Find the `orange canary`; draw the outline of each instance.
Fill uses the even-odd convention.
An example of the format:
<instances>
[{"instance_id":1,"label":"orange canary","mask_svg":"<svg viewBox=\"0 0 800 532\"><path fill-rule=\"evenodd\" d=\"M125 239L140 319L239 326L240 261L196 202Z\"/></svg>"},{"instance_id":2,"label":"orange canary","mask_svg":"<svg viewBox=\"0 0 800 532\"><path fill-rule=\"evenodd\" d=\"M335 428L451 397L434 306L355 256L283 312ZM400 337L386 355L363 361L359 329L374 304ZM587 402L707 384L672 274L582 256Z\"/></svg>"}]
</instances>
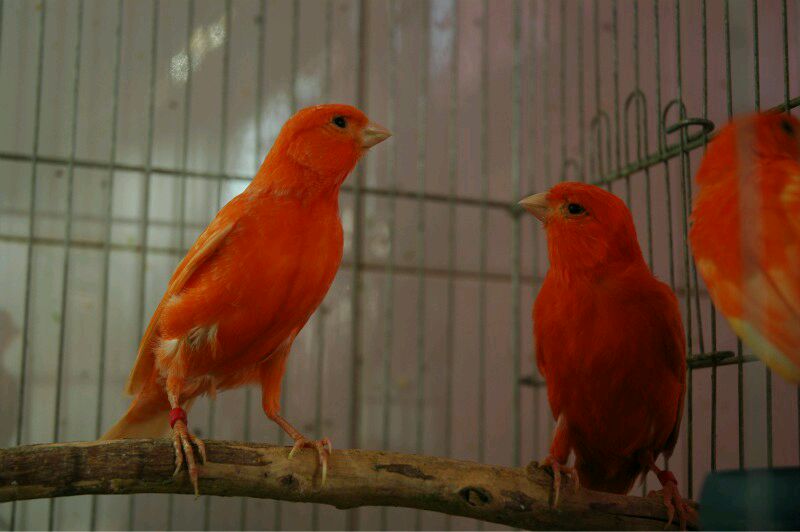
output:
<instances>
[{"instance_id":1,"label":"orange canary","mask_svg":"<svg viewBox=\"0 0 800 532\"><path fill-rule=\"evenodd\" d=\"M549 404L557 423L549 455L543 463L552 467L554 475L554 507L558 502L562 471L589 489L627 494L639 477L654 470L663 487L662 493L671 521L676 511L682 523L692 510L681 497L673 474L654 465L659 454L670 456L678 438L685 392L685 337L677 300L670 288L653 276L641 254L631 213L620 198L598 187L580 183L560 183L547 192L525 198L519 203L542 222L546 231L550 266L533 308L533 324L537 367L546 380ZM575 454L575 467L566 467L571 453Z\"/></svg>"},{"instance_id":2,"label":"orange canary","mask_svg":"<svg viewBox=\"0 0 800 532\"><path fill-rule=\"evenodd\" d=\"M761 113L740 118L725 126L710 144L696 176L699 191L695 200L689 237L696 263L717 308L726 318L737 335L771 368L792 383L800 383L800 122L787 114Z\"/></svg>"},{"instance_id":3,"label":"orange canary","mask_svg":"<svg viewBox=\"0 0 800 532\"><path fill-rule=\"evenodd\" d=\"M324 298L340 265L343 249L343 235L338 206L339 188L366 150L391 136L388 130L369 121L361 111L348 105L330 104L303 109L286 122L259 170L245 191L224 206L180 262L145 332L127 384L127 392L136 395L126 414L101 439L161 437L171 426L178 474L185 461L196 495L198 491L198 468L192 447L193 443L205 462L205 444L187 429L186 411L198 396L253 383L261 384L263 410L295 441L290 457L302 446L317 449L324 484L331 447L329 440L310 441L279 414L280 386L293 340Z\"/></svg>"}]
</instances>

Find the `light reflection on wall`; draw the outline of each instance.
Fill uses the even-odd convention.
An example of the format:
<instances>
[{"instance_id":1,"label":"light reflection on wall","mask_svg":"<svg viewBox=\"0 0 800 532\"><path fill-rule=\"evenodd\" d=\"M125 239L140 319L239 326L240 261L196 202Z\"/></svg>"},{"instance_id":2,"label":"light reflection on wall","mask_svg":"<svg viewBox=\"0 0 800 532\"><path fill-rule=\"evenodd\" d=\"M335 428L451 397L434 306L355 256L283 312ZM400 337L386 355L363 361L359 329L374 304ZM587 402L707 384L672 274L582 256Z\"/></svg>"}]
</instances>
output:
<instances>
[{"instance_id":1,"label":"light reflection on wall","mask_svg":"<svg viewBox=\"0 0 800 532\"><path fill-rule=\"evenodd\" d=\"M224 13L218 20L205 26L201 26L195 29L190 40L190 48L192 60L191 66L193 71L197 70L205 57L206 53L220 47L225 42L226 36L225 28L226 24ZM188 77L189 61L189 54L187 50L183 49L172 57L170 61L170 73L172 80L179 83L186 81Z\"/></svg>"}]
</instances>

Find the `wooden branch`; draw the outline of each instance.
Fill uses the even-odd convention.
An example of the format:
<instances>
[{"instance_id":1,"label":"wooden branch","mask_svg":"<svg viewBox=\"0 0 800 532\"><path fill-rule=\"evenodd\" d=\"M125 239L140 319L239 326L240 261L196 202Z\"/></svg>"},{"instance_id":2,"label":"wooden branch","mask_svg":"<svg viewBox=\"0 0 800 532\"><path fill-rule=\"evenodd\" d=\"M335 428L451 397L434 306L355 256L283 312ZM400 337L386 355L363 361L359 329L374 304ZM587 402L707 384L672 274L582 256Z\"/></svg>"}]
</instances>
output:
<instances>
[{"instance_id":1,"label":"wooden branch","mask_svg":"<svg viewBox=\"0 0 800 532\"><path fill-rule=\"evenodd\" d=\"M390 506L422 509L478 519L526 529L664 529L666 513L661 499L622 496L582 490L577 491L565 481L558 509L550 509L552 475L550 471L532 464L526 469L516 469L434 457L361 450L336 450L331 457L327 482L319 487L319 474L315 452L306 448L290 461L287 457L289 448L250 443L206 441L209 462L200 469L200 492L207 495L240 496L327 504L342 508L365 506ZM165 440L132 440L34 445L0 449L0 502L90 494L176 493L191 494L192 490L185 471L173 478L174 458L171 441Z\"/></svg>"}]
</instances>

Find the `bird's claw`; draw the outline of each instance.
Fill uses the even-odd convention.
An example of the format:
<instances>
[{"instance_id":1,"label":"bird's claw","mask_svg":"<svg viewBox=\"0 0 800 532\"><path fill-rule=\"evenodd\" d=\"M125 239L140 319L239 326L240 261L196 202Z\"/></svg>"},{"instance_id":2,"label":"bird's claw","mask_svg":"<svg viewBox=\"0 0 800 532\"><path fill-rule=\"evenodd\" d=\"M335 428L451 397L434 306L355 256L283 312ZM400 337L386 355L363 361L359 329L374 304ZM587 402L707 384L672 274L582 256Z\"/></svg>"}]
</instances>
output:
<instances>
[{"instance_id":1,"label":"bird's claw","mask_svg":"<svg viewBox=\"0 0 800 532\"><path fill-rule=\"evenodd\" d=\"M666 482L660 491L651 491L647 496L661 496L667 511L668 520L664 528L667 529L672 523L676 513L677 513L681 530L686 530L686 524L688 519L696 520L696 512L681 495L675 482Z\"/></svg>"},{"instance_id":2,"label":"bird's claw","mask_svg":"<svg viewBox=\"0 0 800 532\"><path fill-rule=\"evenodd\" d=\"M576 469L560 463L552 456L548 456L542 463L543 466L549 466L553 473L553 497L552 508L556 508L558 506L561 484L561 474L563 473L571 479L575 486L575 490L579 489L580 485L578 474Z\"/></svg>"},{"instance_id":3,"label":"bird's claw","mask_svg":"<svg viewBox=\"0 0 800 532\"><path fill-rule=\"evenodd\" d=\"M175 460L176 466L173 476L176 476L181 470L185 461L187 467L188 473L194 489L195 497L199 497L199 491L198 480L199 476L198 469L192 446L193 443L197 448L200 456L201 463L206 463L207 459L205 446L202 440L189 432L186 425L183 421L177 420L173 427L173 445L175 452Z\"/></svg>"},{"instance_id":4,"label":"bird's claw","mask_svg":"<svg viewBox=\"0 0 800 532\"><path fill-rule=\"evenodd\" d=\"M319 464L321 468L321 485L325 484L327 476L328 462L329 458L333 451L332 443L329 438L324 438L320 440L310 440L302 436L295 440L293 447L289 453L288 458L290 459L302 448L307 447L316 449L318 454Z\"/></svg>"}]
</instances>

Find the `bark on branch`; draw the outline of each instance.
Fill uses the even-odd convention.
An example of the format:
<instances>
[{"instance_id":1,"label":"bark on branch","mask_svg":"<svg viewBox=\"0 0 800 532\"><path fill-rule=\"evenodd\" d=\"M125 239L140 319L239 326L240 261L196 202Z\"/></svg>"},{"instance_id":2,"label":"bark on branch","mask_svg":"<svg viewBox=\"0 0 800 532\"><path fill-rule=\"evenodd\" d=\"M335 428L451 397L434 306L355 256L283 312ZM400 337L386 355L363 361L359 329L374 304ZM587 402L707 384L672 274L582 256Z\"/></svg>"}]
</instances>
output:
<instances>
[{"instance_id":1,"label":"bark on branch","mask_svg":"<svg viewBox=\"0 0 800 532\"><path fill-rule=\"evenodd\" d=\"M336 450L331 457L327 482L321 487L315 452L306 448L291 460L287 460L288 448L241 442L207 441L208 463L201 468L200 491L206 495L255 497L289 501L322 503L344 508L363 506L389 506L415 508L474 518L526 529L664 529L667 514L659 499L623 496L581 490L576 493L569 483L563 489L558 509L550 509L551 471L532 464L526 469L508 468L434 457L361 450ZM173 478L174 458L171 442L165 439L32 445L0 450L0 502L29 499L91 494L171 493L193 493L185 472Z\"/></svg>"}]
</instances>

